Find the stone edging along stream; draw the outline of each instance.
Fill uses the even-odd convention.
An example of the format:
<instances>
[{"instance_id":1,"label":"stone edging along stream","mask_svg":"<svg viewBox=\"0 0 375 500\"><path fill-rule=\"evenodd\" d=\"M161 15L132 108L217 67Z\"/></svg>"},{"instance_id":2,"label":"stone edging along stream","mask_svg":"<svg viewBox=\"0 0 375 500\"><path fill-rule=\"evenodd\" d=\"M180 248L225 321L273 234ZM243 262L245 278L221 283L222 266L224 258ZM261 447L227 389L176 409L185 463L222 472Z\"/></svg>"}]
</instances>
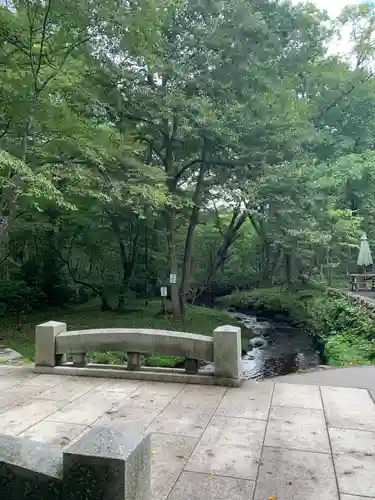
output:
<instances>
[{"instance_id":1,"label":"stone edging along stream","mask_svg":"<svg viewBox=\"0 0 375 500\"><path fill-rule=\"evenodd\" d=\"M333 288L328 288L326 293L330 296L335 297L346 297L352 302L364 307L368 312L372 319L375 319L375 293L374 295L374 299L354 293L355 292L341 290Z\"/></svg>"}]
</instances>

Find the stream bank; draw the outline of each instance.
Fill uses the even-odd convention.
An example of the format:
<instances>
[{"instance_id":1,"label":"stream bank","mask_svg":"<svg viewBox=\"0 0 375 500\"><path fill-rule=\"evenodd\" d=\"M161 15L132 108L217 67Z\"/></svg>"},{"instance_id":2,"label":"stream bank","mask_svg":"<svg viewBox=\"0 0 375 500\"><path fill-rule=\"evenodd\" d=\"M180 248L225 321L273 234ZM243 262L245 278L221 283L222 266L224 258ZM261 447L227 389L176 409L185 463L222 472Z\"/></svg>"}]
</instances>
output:
<instances>
[{"instance_id":1,"label":"stream bank","mask_svg":"<svg viewBox=\"0 0 375 500\"><path fill-rule=\"evenodd\" d=\"M369 305L358 298L349 296L346 290L325 289L311 286L304 288L283 287L259 288L246 292L236 292L228 296L217 299L217 306L233 312L239 311L251 316L255 316L260 320L265 317L272 323L276 323L276 329L280 326L280 334L283 339L283 324L298 332L297 337L307 346L306 335L311 337L313 350L318 350L322 361L329 366L338 367L375 364L375 318L373 311L369 311ZM295 341L290 341L287 334L286 344L292 346L290 355L293 356ZM306 369L311 370L308 364Z\"/></svg>"},{"instance_id":2,"label":"stream bank","mask_svg":"<svg viewBox=\"0 0 375 500\"><path fill-rule=\"evenodd\" d=\"M321 369L321 357L318 350L315 337L308 331L290 324L280 317L276 320L249 313L233 311L227 311L227 315L241 325L242 339L242 356L245 379L254 379L259 380L297 372ZM213 370L213 364L208 364L202 368L206 371Z\"/></svg>"},{"instance_id":3,"label":"stream bank","mask_svg":"<svg viewBox=\"0 0 375 500\"><path fill-rule=\"evenodd\" d=\"M301 370L306 371L317 368L321 363L321 359L316 347L316 342L314 336L306 330L290 325L286 321L274 320L244 313L228 312L231 317L236 319L242 326L242 355L245 378L254 379L261 379L294 373Z\"/></svg>"}]
</instances>

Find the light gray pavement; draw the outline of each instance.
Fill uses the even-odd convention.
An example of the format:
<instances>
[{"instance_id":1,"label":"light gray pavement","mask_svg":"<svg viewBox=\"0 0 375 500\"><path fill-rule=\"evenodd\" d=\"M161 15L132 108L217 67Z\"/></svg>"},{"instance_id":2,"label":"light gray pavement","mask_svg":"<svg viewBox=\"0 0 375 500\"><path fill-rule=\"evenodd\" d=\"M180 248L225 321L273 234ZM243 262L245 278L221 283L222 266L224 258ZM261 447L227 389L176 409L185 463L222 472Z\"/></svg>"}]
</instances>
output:
<instances>
[{"instance_id":1,"label":"light gray pavement","mask_svg":"<svg viewBox=\"0 0 375 500\"><path fill-rule=\"evenodd\" d=\"M135 381L33 374L32 367L2 367L0 373L0 433L26 437L63 447L73 442L91 427L100 424L122 429L134 428L146 433L152 433L152 474L153 500L268 500L274 497L278 500L375 500L375 405L367 390L341 387L280 383L281 379L259 383L248 381L239 389ZM323 372L327 377L333 372Z\"/></svg>"},{"instance_id":2,"label":"light gray pavement","mask_svg":"<svg viewBox=\"0 0 375 500\"><path fill-rule=\"evenodd\" d=\"M305 373L299 373L287 375L275 378L274 381L285 383L316 385L329 385L333 386L357 388L367 389L372 392L375 398L375 365L369 366L356 366L344 368L332 369L328 369L320 371Z\"/></svg>"}]
</instances>

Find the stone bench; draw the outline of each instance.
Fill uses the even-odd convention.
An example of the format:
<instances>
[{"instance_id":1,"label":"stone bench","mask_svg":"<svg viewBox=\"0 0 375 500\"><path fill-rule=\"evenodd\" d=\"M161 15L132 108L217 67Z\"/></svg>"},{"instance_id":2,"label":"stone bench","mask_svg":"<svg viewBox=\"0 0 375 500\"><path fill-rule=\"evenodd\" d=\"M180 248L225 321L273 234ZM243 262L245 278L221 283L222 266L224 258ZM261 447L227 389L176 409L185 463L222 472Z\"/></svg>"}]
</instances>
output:
<instances>
[{"instance_id":1,"label":"stone bench","mask_svg":"<svg viewBox=\"0 0 375 500\"><path fill-rule=\"evenodd\" d=\"M144 437L133 432L124 433L107 427L94 426L77 441L64 450L42 443L22 438L0 435L0 498L10 500L151 500L151 445L149 436Z\"/></svg>"},{"instance_id":2,"label":"stone bench","mask_svg":"<svg viewBox=\"0 0 375 500\"><path fill-rule=\"evenodd\" d=\"M242 378L241 343L241 328L228 325L215 329L212 337L183 332L162 330L117 328L68 331L65 323L51 321L36 326L36 350L35 373L52 373L150 380L232 386L239 386ZM141 355L146 353L185 358L185 370L141 367ZM103 351L109 350L127 352L127 366L88 363L87 354L92 350ZM199 373L199 364L202 360L214 363L214 373ZM65 355L70 355L73 360L67 364Z\"/></svg>"}]
</instances>

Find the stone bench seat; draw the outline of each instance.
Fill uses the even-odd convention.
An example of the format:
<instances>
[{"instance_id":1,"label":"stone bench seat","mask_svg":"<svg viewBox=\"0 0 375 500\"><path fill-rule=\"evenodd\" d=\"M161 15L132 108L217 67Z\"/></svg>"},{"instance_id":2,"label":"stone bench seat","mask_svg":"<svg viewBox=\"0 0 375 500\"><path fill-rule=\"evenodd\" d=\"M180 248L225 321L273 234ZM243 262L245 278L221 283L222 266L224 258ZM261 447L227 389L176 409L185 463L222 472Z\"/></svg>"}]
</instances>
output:
<instances>
[{"instance_id":1,"label":"stone bench seat","mask_svg":"<svg viewBox=\"0 0 375 500\"><path fill-rule=\"evenodd\" d=\"M210 361L214 361L213 348L213 341L212 337L189 333L163 330L124 328L109 328L107 329L95 329L61 332L56 338L56 354L68 354L86 352L87 349L92 350L117 350L173 356Z\"/></svg>"}]
</instances>

